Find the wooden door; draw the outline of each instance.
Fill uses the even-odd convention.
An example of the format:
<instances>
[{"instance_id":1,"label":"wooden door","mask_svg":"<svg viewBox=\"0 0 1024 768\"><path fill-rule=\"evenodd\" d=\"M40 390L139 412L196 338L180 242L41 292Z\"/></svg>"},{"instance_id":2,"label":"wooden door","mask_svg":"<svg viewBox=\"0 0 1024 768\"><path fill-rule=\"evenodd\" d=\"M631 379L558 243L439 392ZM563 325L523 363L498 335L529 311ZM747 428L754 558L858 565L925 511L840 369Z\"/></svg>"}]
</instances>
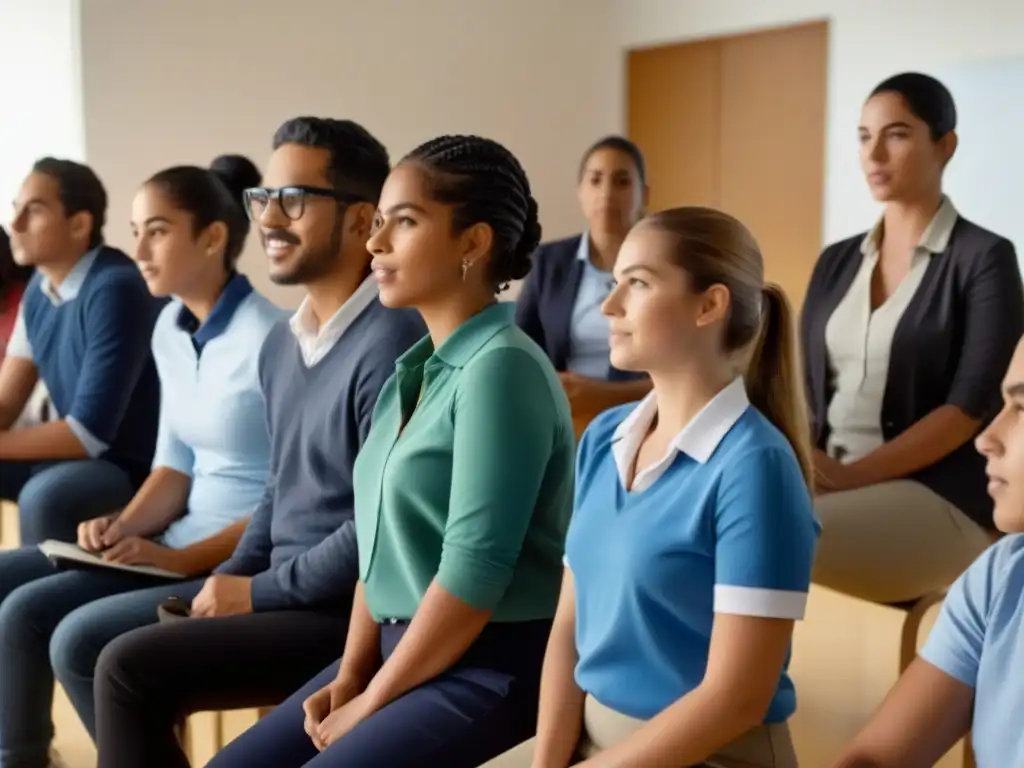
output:
<instances>
[{"instance_id":1,"label":"wooden door","mask_svg":"<svg viewBox=\"0 0 1024 768\"><path fill-rule=\"evenodd\" d=\"M756 236L765 258L767 278L780 283L796 306L801 303L812 268L822 246L828 27L824 21L781 29L633 51L628 58L628 132L646 154L650 175L652 211L682 205L708 205L722 209L744 222Z\"/></svg>"}]
</instances>

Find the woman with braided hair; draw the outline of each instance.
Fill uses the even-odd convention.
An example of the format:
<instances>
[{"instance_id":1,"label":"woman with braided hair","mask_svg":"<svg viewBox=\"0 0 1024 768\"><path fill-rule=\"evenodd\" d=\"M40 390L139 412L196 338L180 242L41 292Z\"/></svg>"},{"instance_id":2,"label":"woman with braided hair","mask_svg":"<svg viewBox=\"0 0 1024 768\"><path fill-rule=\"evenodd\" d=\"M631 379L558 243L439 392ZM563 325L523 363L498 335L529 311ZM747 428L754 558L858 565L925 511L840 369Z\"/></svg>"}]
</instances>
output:
<instances>
[{"instance_id":1,"label":"woman with braided hair","mask_svg":"<svg viewBox=\"0 0 1024 768\"><path fill-rule=\"evenodd\" d=\"M541 665L558 598L563 546L572 506L574 436L567 397L547 356L514 322L514 305L495 301L508 282L525 277L541 234L536 203L522 167L508 150L493 141L473 136L444 136L418 147L393 170L384 187L369 247L383 305L418 309L430 334L398 360L395 375L384 385L373 416L373 425L353 470L360 573L343 657L212 760L211 768L323 768L431 766L474 768L533 735Z\"/></svg>"}]
</instances>

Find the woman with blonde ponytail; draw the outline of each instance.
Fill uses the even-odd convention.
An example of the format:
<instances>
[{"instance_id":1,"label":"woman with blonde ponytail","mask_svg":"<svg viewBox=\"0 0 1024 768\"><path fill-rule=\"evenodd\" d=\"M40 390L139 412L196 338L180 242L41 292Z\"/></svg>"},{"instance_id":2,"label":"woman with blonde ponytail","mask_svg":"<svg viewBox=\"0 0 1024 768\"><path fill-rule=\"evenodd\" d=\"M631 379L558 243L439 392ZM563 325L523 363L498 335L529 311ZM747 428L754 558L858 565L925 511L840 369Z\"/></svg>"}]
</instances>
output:
<instances>
[{"instance_id":1,"label":"woman with blonde ponytail","mask_svg":"<svg viewBox=\"0 0 1024 768\"><path fill-rule=\"evenodd\" d=\"M692 207L664 211L642 220L628 235L615 264L616 285L602 307L611 329L610 357L616 369L648 373L654 389L643 401L606 411L585 432L578 453L574 517L568 535L561 596L544 663L536 738L488 764L488 768L564 768L568 766L712 766L716 768L794 768L797 764L786 722L795 709L795 691L787 670L794 622L803 617L818 532L811 501L812 469L808 422L792 309L779 287L764 283L762 257L754 238L740 222L718 211Z\"/></svg>"}]
</instances>

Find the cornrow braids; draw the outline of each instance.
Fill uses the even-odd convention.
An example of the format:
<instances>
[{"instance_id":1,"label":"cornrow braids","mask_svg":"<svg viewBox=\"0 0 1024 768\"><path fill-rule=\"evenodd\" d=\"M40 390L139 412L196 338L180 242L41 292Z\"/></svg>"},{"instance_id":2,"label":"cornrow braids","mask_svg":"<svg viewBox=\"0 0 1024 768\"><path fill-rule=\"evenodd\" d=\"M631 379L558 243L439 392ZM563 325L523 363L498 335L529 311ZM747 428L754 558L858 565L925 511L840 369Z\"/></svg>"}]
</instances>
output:
<instances>
[{"instance_id":1,"label":"cornrow braids","mask_svg":"<svg viewBox=\"0 0 1024 768\"><path fill-rule=\"evenodd\" d=\"M420 165L427 174L432 196L436 201L453 206L453 230L458 233L477 223L486 223L493 230L493 244L489 268L489 276L498 292L505 290L511 281L525 278L531 267L531 257L538 246L542 235L537 203L533 197L527 175L516 157L504 146L492 140L472 135L445 135L429 141L413 150L402 160Z\"/></svg>"}]
</instances>

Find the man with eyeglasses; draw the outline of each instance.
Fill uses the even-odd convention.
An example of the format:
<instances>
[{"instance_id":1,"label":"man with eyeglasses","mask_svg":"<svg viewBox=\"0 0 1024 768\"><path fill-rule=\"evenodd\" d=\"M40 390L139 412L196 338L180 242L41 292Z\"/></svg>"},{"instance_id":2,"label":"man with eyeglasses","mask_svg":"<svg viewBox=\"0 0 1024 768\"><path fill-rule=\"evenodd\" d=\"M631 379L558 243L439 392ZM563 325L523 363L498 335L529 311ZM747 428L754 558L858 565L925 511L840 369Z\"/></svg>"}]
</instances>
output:
<instances>
[{"instance_id":1,"label":"man with eyeglasses","mask_svg":"<svg viewBox=\"0 0 1024 768\"><path fill-rule=\"evenodd\" d=\"M379 390L393 372L396 359L427 332L416 313L385 309L378 300L366 248L379 194L390 167L385 148L362 127L350 121L302 117L288 121L277 131L262 187L246 191L246 204L267 253L271 280L282 285L301 285L307 294L296 314L271 331L260 354L260 372L271 441L271 478L235 554L204 582L182 583L177 607L184 617L128 632L108 644L95 670L96 736L102 766L188 766L188 761L175 737L175 724L191 712L278 704L333 657L344 640L358 571L353 514L352 466L367 431Z\"/></svg>"}]
</instances>

